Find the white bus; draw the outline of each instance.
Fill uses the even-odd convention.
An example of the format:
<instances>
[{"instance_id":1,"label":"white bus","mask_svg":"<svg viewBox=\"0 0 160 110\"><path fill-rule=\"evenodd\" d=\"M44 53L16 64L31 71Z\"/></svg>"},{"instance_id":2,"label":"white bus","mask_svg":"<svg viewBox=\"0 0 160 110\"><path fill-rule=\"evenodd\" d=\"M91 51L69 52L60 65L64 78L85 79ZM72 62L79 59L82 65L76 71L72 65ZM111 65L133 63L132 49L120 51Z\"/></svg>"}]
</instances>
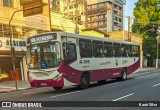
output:
<instances>
[{"instance_id":1,"label":"white bus","mask_svg":"<svg viewBox=\"0 0 160 110\"><path fill-rule=\"evenodd\" d=\"M137 70L140 66L140 52L139 43L135 43L131 42L115 40L110 39L83 35L75 34L64 32L51 32L49 33L41 34L30 37L27 40L27 60L28 70L29 79L31 87L44 86L50 86L58 90L64 87L74 85L78 85L81 89L87 88L90 82L103 82L108 79L112 79L125 80L127 76Z\"/></svg>"}]
</instances>

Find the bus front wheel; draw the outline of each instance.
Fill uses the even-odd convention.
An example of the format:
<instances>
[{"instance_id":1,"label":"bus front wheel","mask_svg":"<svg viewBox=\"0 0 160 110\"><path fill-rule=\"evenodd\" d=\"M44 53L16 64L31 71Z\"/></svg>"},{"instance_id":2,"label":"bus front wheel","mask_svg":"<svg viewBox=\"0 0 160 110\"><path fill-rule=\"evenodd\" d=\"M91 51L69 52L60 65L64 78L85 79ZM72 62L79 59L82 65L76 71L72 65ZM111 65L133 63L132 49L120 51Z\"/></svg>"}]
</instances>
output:
<instances>
[{"instance_id":1,"label":"bus front wheel","mask_svg":"<svg viewBox=\"0 0 160 110\"><path fill-rule=\"evenodd\" d=\"M80 89L84 89L88 88L90 82L89 79L89 75L84 73L81 77L81 84L79 85Z\"/></svg>"}]
</instances>

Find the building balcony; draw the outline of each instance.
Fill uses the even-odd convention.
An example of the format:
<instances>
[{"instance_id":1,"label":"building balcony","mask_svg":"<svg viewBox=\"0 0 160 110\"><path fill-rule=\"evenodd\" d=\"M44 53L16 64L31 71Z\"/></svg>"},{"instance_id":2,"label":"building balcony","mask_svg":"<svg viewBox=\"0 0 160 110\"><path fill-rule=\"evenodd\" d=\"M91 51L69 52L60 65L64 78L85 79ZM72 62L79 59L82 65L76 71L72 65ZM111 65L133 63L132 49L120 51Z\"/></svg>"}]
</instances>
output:
<instances>
[{"instance_id":1,"label":"building balcony","mask_svg":"<svg viewBox=\"0 0 160 110\"><path fill-rule=\"evenodd\" d=\"M89 23L92 23L102 21L106 21L108 19L106 18L100 18L100 19L88 20Z\"/></svg>"},{"instance_id":2,"label":"building balcony","mask_svg":"<svg viewBox=\"0 0 160 110\"><path fill-rule=\"evenodd\" d=\"M123 10L118 8L114 8L115 11L119 12L123 12Z\"/></svg>"},{"instance_id":3,"label":"building balcony","mask_svg":"<svg viewBox=\"0 0 160 110\"><path fill-rule=\"evenodd\" d=\"M124 4L120 4L116 2L114 2L115 7L116 6L118 6L122 7L123 5Z\"/></svg>"},{"instance_id":4,"label":"building balcony","mask_svg":"<svg viewBox=\"0 0 160 110\"><path fill-rule=\"evenodd\" d=\"M106 27L108 25L106 24L102 24L102 25L90 26L87 27L90 29L96 29L102 27Z\"/></svg>"},{"instance_id":5,"label":"building balcony","mask_svg":"<svg viewBox=\"0 0 160 110\"><path fill-rule=\"evenodd\" d=\"M106 6L98 7L98 6L94 8L87 8L87 11L98 10L98 9L102 9L106 8Z\"/></svg>"},{"instance_id":6,"label":"building balcony","mask_svg":"<svg viewBox=\"0 0 160 110\"><path fill-rule=\"evenodd\" d=\"M100 13L96 13L88 15L86 16L88 17L92 17L100 15L106 15L108 13L106 12L102 12Z\"/></svg>"},{"instance_id":7,"label":"building balcony","mask_svg":"<svg viewBox=\"0 0 160 110\"><path fill-rule=\"evenodd\" d=\"M123 16L119 14L115 13L114 12L114 16L119 17L117 18L122 18Z\"/></svg>"},{"instance_id":8,"label":"building balcony","mask_svg":"<svg viewBox=\"0 0 160 110\"><path fill-rule=\"evenodd\" d=\"M120 24L118 23L122 24L122 21L120 21L117 19L113 19L114 22Z\"/></svg>"},{"instance_id":9,"label":"building balcony","mask_svg":"<svg viewBox=\"0 0 160 110\"><path fill-rule=\"evenodd\" d=\"M118 29L119 30L123 29L123 27L119 25L114 25L114 29Z\"/></svg>"}]
</instances>

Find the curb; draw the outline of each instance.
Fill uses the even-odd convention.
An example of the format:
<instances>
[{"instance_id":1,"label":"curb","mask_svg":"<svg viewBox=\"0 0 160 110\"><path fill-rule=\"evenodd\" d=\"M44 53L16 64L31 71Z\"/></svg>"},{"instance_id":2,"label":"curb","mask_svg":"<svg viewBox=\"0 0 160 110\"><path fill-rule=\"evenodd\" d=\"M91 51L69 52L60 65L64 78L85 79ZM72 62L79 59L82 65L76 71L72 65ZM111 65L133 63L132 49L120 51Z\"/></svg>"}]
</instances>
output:
<instances>
[{"instance_id":1,"label":"curb","mask_svg":"<svg viewBox=\"0 0 160 110\"><path fill-rule=\"evenodd\" d=\"M150 68L146 69L148 68L144 69L143 68L139 70L141 72L146 71L157 70L159 69L154 68Z\"/></svg>"},{"instance_id":2,"label":"curb","mask_svg":"<svg viewBox=\"0 0 160 110\"><path fill-rule=\"evenodd\" d=\"M28 88L19 89L15 90L17 89L11 90L7 90L9 91L5 90L7 91L0 91L0 94L5 93L9 93L13 92L26 90L32 89L34 88L30 87Z\"/></svg>"}]
</instances>

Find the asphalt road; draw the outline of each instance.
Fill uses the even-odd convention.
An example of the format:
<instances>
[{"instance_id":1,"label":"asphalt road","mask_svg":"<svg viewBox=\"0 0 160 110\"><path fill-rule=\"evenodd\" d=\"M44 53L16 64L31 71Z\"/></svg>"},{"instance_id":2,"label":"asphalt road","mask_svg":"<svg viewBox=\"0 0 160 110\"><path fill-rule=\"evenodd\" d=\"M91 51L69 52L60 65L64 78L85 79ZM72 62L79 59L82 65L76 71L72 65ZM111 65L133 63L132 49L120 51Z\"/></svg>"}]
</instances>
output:
<instances>
[{"instance_id":1,"label":"asphalt road","mask_svg":"<svg viewBox=\"0 0 160 110\"><path fill-rule=\"evenodd\" d=\"M160 101L160 70L151 70L153 71L140 72L130 75L126 81L123 81L109 80L105 83L101 84L97 83L92 84L89 88L84 90L80 90L76 87L71 87L65 88L61 91L55 91L53 88L49 87L38 88L20 91L7 93L1 93L0 96L0 101L55 101L62 101L60 102L69 101L73 101L73 106L75 101L82 101L80 105L84 106L89 102L87 101L91 101L89 105L90 106L94 106L98 105L102 101L104 101L102 105L102 106L106 104L108 100L109 102L107 103L121 103L124 105L129 106L129 102L128 104L127 101L139 101L137 102L146 101L152 102L156 101ZM94 110L92 109L98 110L102 110L100 109L107 110L155 110L159 110L160 108L160 107L137 107L139 108L131 107L108 107L108 108L98 106L100 107L84 107L86 108L80 107L59 107L53 108L51 109L59 110L65 109L70 110L80 109L81 110ZM157 103L154 103L153 106L156 106ZM44 108L37 108L40 110ZM50 109L52 108L45 108L46 109ZM143 106L145 106L145 102ZM23 108L26 109L28 108Z\"/></svg>"}]
</instances>

